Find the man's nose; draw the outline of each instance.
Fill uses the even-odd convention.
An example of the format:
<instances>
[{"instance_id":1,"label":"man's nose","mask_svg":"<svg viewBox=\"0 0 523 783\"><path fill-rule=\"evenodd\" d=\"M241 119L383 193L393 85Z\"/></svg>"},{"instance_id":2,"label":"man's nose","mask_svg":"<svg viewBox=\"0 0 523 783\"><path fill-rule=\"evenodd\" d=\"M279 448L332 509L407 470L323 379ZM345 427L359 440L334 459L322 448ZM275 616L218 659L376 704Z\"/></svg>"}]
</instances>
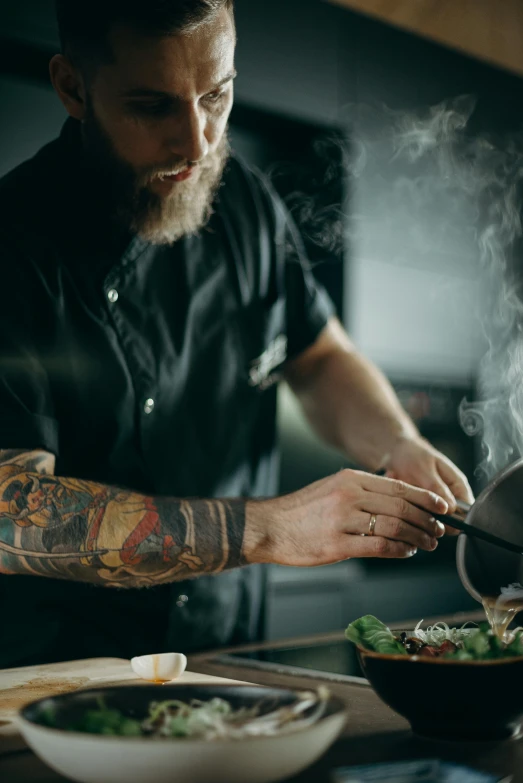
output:
<instances>
[{"instance_id":1,"label":"man's nose","mask_svg":"<svg viewBox=\"0 0 523 783\"><path fill-rule=\"evenodd\" d=\"M179 117L169 142L170 149L178 156L188 161L198 162L208 155L209 145L205 134L206 130L206 118L204 113L199 106L190 105L186 107Z\"/></svg>"}]
</instances>

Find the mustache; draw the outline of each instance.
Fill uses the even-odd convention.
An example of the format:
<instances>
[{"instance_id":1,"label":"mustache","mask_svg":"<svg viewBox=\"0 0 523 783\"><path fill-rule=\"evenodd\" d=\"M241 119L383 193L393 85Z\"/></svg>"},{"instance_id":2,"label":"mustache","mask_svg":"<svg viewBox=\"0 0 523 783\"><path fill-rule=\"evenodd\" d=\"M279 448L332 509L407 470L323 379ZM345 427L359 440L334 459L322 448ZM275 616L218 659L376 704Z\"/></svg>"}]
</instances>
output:
<instances>
[{"instance_id":1,"label":"mustache","mask_svg":"<svg viewBox=\"0 0 523 783\"><path fill-rule=\"evenodd\" d=\"M184 171L188 168L194 168L201 165L193 162L179 162L171 164L165 164L151 168L147 168L139 177L140 181L148 182L158 177L170 175L175 175Z\"/></svg>"},{"instance_id":2,"label":"mustache","mask_svg":"<svg viewBox=\"0 0 523 783\"><path fill-rule=\"evenodd\" d=\"M142 171L138 178L141 183L146 184L150 182L154 179L163 176L176 175L188 169L197 169L204 170L213 168L213 154L200 161L178 160L171 163L166 163L152 167L148 167L146 170Z\"/></svg>"}]
</instances>

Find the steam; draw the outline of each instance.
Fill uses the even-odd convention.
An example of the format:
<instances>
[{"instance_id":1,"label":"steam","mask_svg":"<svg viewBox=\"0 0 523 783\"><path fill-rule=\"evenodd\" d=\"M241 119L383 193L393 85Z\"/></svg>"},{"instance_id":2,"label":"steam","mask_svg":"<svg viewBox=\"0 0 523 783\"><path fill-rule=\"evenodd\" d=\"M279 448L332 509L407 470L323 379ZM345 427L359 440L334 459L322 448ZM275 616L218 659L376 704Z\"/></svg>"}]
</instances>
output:
<instances>
[{"instance_id":1,"label":"steam","mask_svg":"<svg viewBox=\"0 0 523 783\"><path fill-rule=\"evenodd\" d=\"M443 355L438 360L446 379L469 372L471 381L478 375L478 401L464 399L456 414L465 433L481 441L483 453L478 472L486 480L523 454L523 269L519 270L518 241L522 237L521 192L523 181L523 140L483 138L468 132L476 101L466 95L414 114L360 105L347 106L348 146L337 134L319 141L301 183L295 172L278 163L270 173L277 190L281 183L295 182L295 190L286 201L302 233L319 249L311 257L312 265L323 263L326 255L346 244L371 274L387 273L392 290L382 287L384 300L376 303L373 313L361 312L357 322L366 317L369 331L384 329L379 305L388 307L388 317L400 316L396 325L403 336L405 364L418 373L430 328L446 328L443 340L461 343L455 353L468 363L464 368ZM395 283L391 263L402 281L422 272L431 283L422 297L444 309L445 318L431 324L428 319L434 307L426 308L423 301L408 302L405 314L390 305ZM349 177L348 217L334 207L340 177ZM362 305L356 300L349 304L353 311ZM340 154L331 154L334 145ZM475 324L469 315L475 311Z\"/></svg>"},{"instance_id":2,"label":"steam","mask_svg":"<svg viewBox=\"0 0 523 783\"><path fill-rule=\"evenodd\" d=\"M513 583L508 586L501 588L501 593L496 601L495 608L503 608L508 603L515 601L523 601L523 586L519 583Z\"/></svg>"},{"instance_id":3,"label":"steam","mask_svg":"<svg viewBox=\"0 0 523 783\"><path fill-rule=\"evenodd\" d=\"M360 198L354 221L354 231L360 242L359 252L365 257L385 256L396 265L419 267L430 254L432 269L435 263L455 276L445 276L451 288L465 269L463 307L476 306L478 331L483 344L479 375L479 403L464 399L458 412L463 431L472 436L481 436L484 454L480 468L488 478L523 454L523 306L516 244L522 233L520 196L523 177L523 146L515 139L496 142L491 139L474 137L468 133L469 120L474 110L474 101L466 96L431 108L426 114L409 114L358 107L351 109L356 135L361 134L363 143L355 142L352 173L359 181ZM445 307L445 283L441 281L441 290L430 294L440 296ZM398 225L404 229L398 239Z\"/></svg>"},{"instance_id":4,"label":"steam","mask_svg":"<svg viewBox=\"0 0 523 783\"><path fill-rule=\"evenodd\" d=\"M523 453L523 343L521 336L523 309L510 259L510 252L521 233L519 186L523 172L521 155L513 143L502 150L485 139L467 138L465 132L472 108L462 101L452 107L447 105L435 107L427 123L403 121L404 127L398 138L398 154L405 153L414 162L428 153L436 156L441 179L452 188L457 188L472 202L477 219L475 229L477 238L479 270L487 293L483 325L488 347L480 366L481 402L475 403L464 400L460 409L460 423L469 435L482 435L484 454L482 468L488 476L497 472Z\"/></svg>"},{"instance_id":5,"label":"steam","mask_svg":"<svg viewBox=\"0 0 523 783\"><path fill-rule=\"evenodd\" d=\"M317 251L314 258L310 258L311 266L323 263L329 254L336 255L341 254L344 245L346 222L344 214L339 204L342 187L341 182L349 169L348 152L343 140L336 133L325 133L314 140L311 145L311 157L307 165L275 162L265 172L278 192L285 192L284 201L301 233ZM293 184L292 192L287 192L289 181Z\"/></svg>"}]
</instances>

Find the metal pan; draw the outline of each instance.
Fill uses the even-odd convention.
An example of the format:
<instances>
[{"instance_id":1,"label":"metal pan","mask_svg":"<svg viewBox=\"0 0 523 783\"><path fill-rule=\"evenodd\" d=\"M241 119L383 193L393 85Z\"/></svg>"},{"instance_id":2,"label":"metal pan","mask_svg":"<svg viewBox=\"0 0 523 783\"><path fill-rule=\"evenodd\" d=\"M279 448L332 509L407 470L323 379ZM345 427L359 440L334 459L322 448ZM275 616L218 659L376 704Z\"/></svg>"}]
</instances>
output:
<instances>
[{"instance_id":1,"label":"metal pan","mask_svg":"<svg viewBox=\"0 0 523 783\"><path fill-rule=\"evenodd\" d=\"M453 528L474 538L478 538L498 546L504 549L523 555L523 548L482 529L468 524L465 520L467 515L471 508L471 505L458 500L458 509L453 515L446 515L434 514L435 518Z\"/></svg>"},{"instance_id":2,"label":"metal pan","mask_svg":"<svg viewBox=\"0 0 523 783\"><path fill-rule=\"evenodd\" d=\"M469 509L462 503L454 516L458 519L465 520L466 524L509 542L523 549L523 459L520 459L499 473L482 492ZM523 556L517 553L469 535L460 535L457 545L456 559L459 576L466 590L478 601L487 596L498 596L502 588L514 583L523 584Z\"/></svg>"}]
</instances>

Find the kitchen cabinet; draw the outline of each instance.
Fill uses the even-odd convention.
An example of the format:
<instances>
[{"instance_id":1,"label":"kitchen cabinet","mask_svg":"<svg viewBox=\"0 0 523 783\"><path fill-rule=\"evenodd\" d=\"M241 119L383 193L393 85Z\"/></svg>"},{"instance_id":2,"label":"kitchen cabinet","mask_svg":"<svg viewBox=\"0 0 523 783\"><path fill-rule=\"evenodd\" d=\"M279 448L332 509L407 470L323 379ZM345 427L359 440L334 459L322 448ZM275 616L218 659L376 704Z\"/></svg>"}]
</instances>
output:
<instances>
[{"instance_id":1,"label":"kitchen cabinet","mask_svg":"<svg viewBox=\"0 0 523 783\"><path fill-rule=\"evenodd\" d=\"M400 0L392 3L385 0L329 0L339 5L372 17L439 43L489 63L523 75L523 8L519 0L471 0L441 0L437 3L417 2L410 0Z\"/></svg>"}]
</instances>

